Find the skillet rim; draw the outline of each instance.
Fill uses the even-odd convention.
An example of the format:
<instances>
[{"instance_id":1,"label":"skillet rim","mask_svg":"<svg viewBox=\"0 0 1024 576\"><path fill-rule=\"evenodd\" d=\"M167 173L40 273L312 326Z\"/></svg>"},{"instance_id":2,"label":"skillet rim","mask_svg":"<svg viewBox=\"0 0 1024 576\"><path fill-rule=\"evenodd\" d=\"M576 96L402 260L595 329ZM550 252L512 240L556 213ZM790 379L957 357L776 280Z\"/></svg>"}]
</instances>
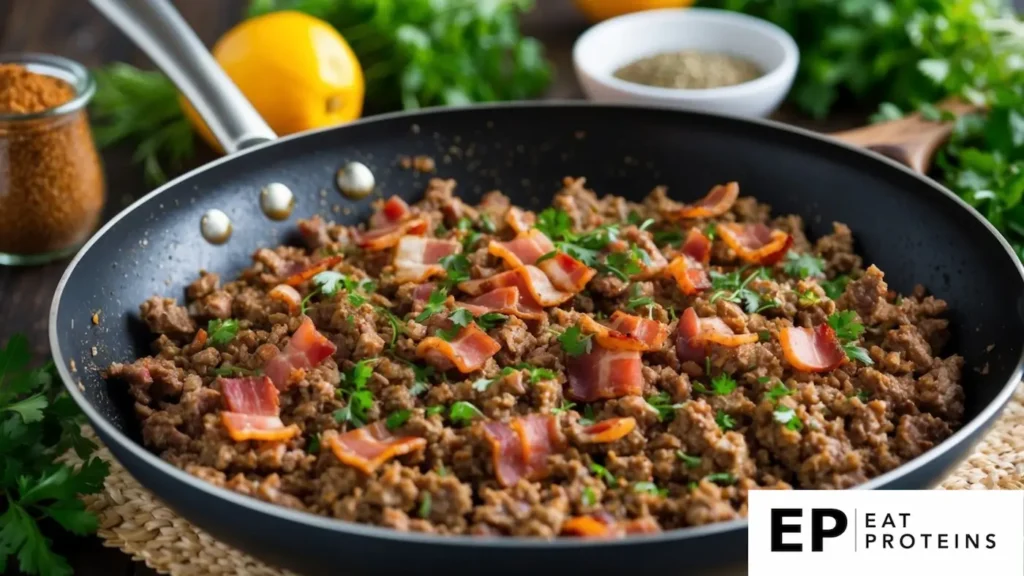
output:
<instances>
[{"instance_id":1,"label":"skillet rim","mask_svg":"<svg viewBox=\"0 0 1024 576\"><path fill-rule=\"evenodd\" d=\"M1023 285L1024 266L1002 235L980 213L943 185L881 154L834 139L826 135L773 120L675 109L665 106L624 103L608 104L579 100L558 99L542 101L519 101L479 104L463 107L438 107L410 113L402 111L362 118L347 124L316 129L264 142L214 160L177 177L138 199L113 217L88 240L69 263L55 290L48 318L48 337L53 358L62 382L91 424L150 467L209 496L222 499L278 521L294 522L311 529L326 530L343 535L454 548L467 546L517 550L562 550L596 547L622 547L632 544L656 545L676 541L711 537L723 533L748 529L746 518L613 540L559 538L550 541L515 537L487 537L456 535L441 535L407 532L332 518L275 505L216 486L171 465L120 431L96 410L75 384L60 346L56 322L63 292L78 264L99 239L136 209L197 175L250 153L282 143L348 127L445 114L459 114L466 111L503 111L513 109L575 108L620 113L651 111L757 126L791 134L861 155L912 177L955 204L984 226L1011 259ZM910 461L853 488L857 490L877 489L930 463L965 441L1005 408L1024 374L1024 353L1024 348L1002 389L978 414L943 442Z\"/></svg>"}]
</instances>

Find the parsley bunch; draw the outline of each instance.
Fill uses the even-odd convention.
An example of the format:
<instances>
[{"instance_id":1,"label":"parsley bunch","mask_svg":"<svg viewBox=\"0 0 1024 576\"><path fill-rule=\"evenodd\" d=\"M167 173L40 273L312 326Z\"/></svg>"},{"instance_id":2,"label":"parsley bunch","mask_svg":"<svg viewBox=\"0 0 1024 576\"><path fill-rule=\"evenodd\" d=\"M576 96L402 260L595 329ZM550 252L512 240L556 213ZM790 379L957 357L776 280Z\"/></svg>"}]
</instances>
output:
<instances>
[{"instance_id":1,"label":"parsley bunch","mask_svg":"<svg viewBox=\"0 0 1024 576\"><path fill-rule=\"evenodd\" d=\"M616 276L624 281L628 281L630 276L640 273L651 262L650 255L635 244L631 244L625 251L601 254L607 247L618 240L620 230L618 225L612 224L600 226L590 231L579 233L572 231L572 222L567 213L549 207L538 215L535 226L553 241L556 250L539 257L538 262L553 257L557 251L561 251L602 273Z\"/></svg>"},{"instance_id":2,"label":"parsley bunch","mask_svg":"<svg viewBox=\"0 0 1024 576\"><path fill-rule=\"evenodd\" d=\"M73 573L67 561L52 550L50 540L40 532L39 520L48 519L70 532L79 535L92 534L97 527L97 518L87 510L77 496L99 492L109 469L105 462L91 455L97 446L81 436L79 428L81 421L77 406L57 382L52 362L33 371L27 368L30 358L27 339L16 334L0 352L0 488L0 573L5 573L9 560L25 573L63 576ZM77 467L55 461L70 449L85 461Z\"/></svg>"}]
</instances>

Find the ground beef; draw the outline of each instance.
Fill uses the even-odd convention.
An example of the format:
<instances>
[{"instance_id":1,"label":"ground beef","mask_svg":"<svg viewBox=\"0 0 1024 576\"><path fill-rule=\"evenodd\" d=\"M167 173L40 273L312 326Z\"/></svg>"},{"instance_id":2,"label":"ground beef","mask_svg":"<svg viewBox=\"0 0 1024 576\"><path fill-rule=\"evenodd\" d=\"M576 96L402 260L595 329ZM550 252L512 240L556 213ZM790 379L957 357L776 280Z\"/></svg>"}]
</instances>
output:
<instances>
[{"instance_id":1,"label":"ground beef","mask_svg":"<svg viewBox=\"0 0 1024 576\"><path fill-rule=\"evenodd\" d=\"M106 377L126 387L135 404L144 443L168 461L205 481L275 504L350 521L428 533L555 538L572 516L595 515L628 527L667 530L745 517L750 489L840 489L852 487L915 458L950 436L964 419L963 358L943 351L949 337L946 303L918 287L903 297L890 290L880 269L863 266L850 228L840 223L817 241L806 237L801 215L772 215L770 206L744 196L716 219L680 219L678 212L694 200L670 200L664 187L655 189L641 204L593 192L582 178L566 178L547 213L524 212L524 220L560 229L568 250L597 270L584 289L536 318L456 313L455 302L466 300L449 262L424 293L419 283L396 283L392 250L360 250L350 241L359 230L315 217L297 222L304 248L281 246L256 250L250 266L231 282L204 270L185 290L185 306L168 297L153 297L140 306L140 316L155 336L151 356L108 366ZM658 321L669 336L659 348L642 353L640 392L583 403L571 396L567 342L585 314L602 323L618 311ZM255 378L294 341L304 313L336 351L317 365L294 371L279 398L282 425L298 427L299 434L282 442L233 441L222 423L224 377ZM427 222L427 235L459 243L467 279L487 278L507 267L490 246L516 236L507 219L512 202L495 190L474 206L457 197L455 181L434 178L410 213ZM711 232L719 222L767 225L792 237L791 257L769 267L750 266L717 235L711 244L711 288L686 295L669 274L640 267L625 274L607 254L638 252L675 259L689 230ZM553 448L537 475L504 487L497 477L488 424L539 413L554 416ZM839 312L863 327L863 334L843 337L865 354L826 373L801 372L787 359L779 335L789 327L813 328L831 321ZM328 446L341 435L382 420L394 436L426 440L426 446L392 458L368 474L341 461ZM500 349L473 372L461 374L445 356L424 358L417 352L429 337L440 338L456 322L480 324ZM735 347L708 343L698 360L678 355L679 318L688 307L738 335L758 335ZM343 258L325 275L292 283L304 301L301 312L268 295L272 288L331 254ZM611 442L593 441L591 426L613 418L632 418L636 427ZM598 338L579 333L577 346L593 349ZM216 342L206 331L211 320L223 320Z\"/></svg>"}]
</instances>

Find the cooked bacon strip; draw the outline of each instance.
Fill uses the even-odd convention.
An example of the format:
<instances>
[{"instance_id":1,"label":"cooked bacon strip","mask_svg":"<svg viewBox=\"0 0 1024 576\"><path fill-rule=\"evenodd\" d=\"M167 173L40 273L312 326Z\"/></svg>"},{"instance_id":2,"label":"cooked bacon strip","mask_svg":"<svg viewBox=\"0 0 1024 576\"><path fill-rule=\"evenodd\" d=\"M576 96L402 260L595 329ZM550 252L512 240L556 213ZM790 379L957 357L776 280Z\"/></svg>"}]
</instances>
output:
<instances>
[{"instance_id":1,"label":"cooked bacon strip","mask_svg":"<svg viewBox=\"0 0 1024 576\"><path fill-rule=\"evenodd\" d=\"M281 301L287 305L290 315L298 312L301 308L302 297L294 287L287 284L281 284L276 286L269 292L268 296L273 300Z\"/></svg>"},{"instance_id":2,"label":"cooked bacon strip","mask_svg":"<svg viewBox=\"0 0 1024 576\"><path fill-rule=\"evenodd\" d=\"M492 449L492 463L495 475L501 485L507 487L514 485L522 478L528 476L528 471L523 455L523 449L520 435L507 423L489 421L483 423L483 428Z\"/></svg>"},{"instance_id":3,"label":"cooked bacon strip","mask_svg":"<svg viewBox=\"0 0 1024 576\"><path fill-rule=\"evenodd\" d=\"M696 339L701 329L700 320L695 311L692 307L688 307L681 316L678 324L676 338L676 344L677 356L681 362L689 361L698 362L702 361L705 357L705 348L703 342Z\"/></svg>"},{"instance_id":4,"label":"cooked bacon strip","mask_svg":"<svg viewBox=\"0 0 1024 576\"><path fill-rule=\"evenodd\" d=\"M500 344L489 336L474 323L461 329L457 336L449 342L435 336L426 338L420 342L416 349L417 356L442 366L449 363L463 373L468 373L482 368L487 359L491 357L501 349Z\"/></svg>"},{"instance_id":5,"label":"cooked bacon strip","mask_svg":"<svg viewBox=\"0 0 1024 576\"><path fill-rule=\"evenodd\" d=\"M700 321L701 328L700 333L697 338L705 342L711 342L726 347L737 347L744 344L757 342L759 338L758 334L754 333L746 334L736 334L724 321L716 317L714 318L702 318Z\"/></svg>"},{"instance_id":6,"label":"cooked bacon strip","mask_svg":"<svg viewBox=\"0 0 1024 576\"><path fill-rule=\"evenodd\" d=\"M543 233L536 229L531 229L526 232L519 234L512 240L507 242L491 241L488 247L489 253L503 260L512 268L516 268L526 265L534 265L540 257L554 250L554 245Z\"/></svg>"},{"instance_id":7,"label":"cooked bacon strip","mask_svg":"<svg viewBox=\"0 0 1024 576\"><path fill-rule=\"evenodd\" d=\"M727 347L737 347L745 344L757 342L759 338L758 334L735 334L733 330L719 318L698 318L694 310L691 306L685 310L680 319L677 330L676 341L677 356L682 361L691 361L698 362L703 361L707 353L706 346L708 342Z\"/></svg>"},{"instance_id":8,"label":"cooked bacon strip","mask_svg":"<svg viewBox=\"0 0 1024 576\"><path fill-rule=\"evenodd\" d=\"M717 185L711 189L707 195L693 204L682 207L671 214L674 218L681 219L706 218L719 216L725 213L733 206L739 195L739 187L737 182L730 182L723 185Z\"/></svg>"},{"instance_id":9,"label":"cooked bacon strip","mask_svg":"<svg viewBox=\"0 0 1024 576\"><path fill-rule=\"evenodd\" d=\"M515 419L508 423L494 422L483 422L485 434L492 447L492 461L495 474L499 482L506 487L514 485L521 478L535 481L542 479L548 475L547 460L549 455L560 452L565 449L566 443L559 428L557 418L550 415L533 414Z\"/></svg>"},{"instance_id":10,"label":"cooked bacon strip","mask_svg":"<svg viewBox=\"0 0 1024 576\"><path fill-rule=\"evenodd\" d=\"M551 284L546 275L537 268L532 266L525 266L481 279L462 282L457 286L463 291L471 295L476 296L493 290L497 288L513 286L518 287L520 294L520 305L523 309L533 312L544 307L555 306L573 297L572 293L558 291Z\"/></svg>"},{"instance_id":11,"label":"cooked bacon strip","mask_svg":"<svg viewBox=\"0 0 1024 576\"><path fill-rule=\"evenodd\" d=\"M261 377L233 378L219 378L218 381L227 411L254 416L279 416L279 392L269 377L263 376Z\"/></svg>"},{"instance_id":12,"label":"cooked bacon strip","mask_svg":"<svg viewBox=\"0 0 1024 576\"><path fill-rule=\"evenodd\" d=\"M590 353L567 358L567 367L569 386L568 395L575 400L585 402L642 394L643 389L642 366L640 352L629 350L610 350L595 344Z\"/></svg>"},{"instance_id":13,"label":"cooked bacon strip","mask_svg":"<svg viewBox=\"0 0 1024 576\"><path fill-rule=\"evenodd\" d=\"M343 257L339 255L335 255L321 260L298 272L294 273L286 278L284 283L289 286L297 286L309 280L318 274L325 271L341 262Z\"/></svg>"},{"instance_id":14,"label":"cooked bacon strip","mask_svg":"<svg viewBox=\"0 0 1024 576\"><path fill-rule=\"evenodd\" d=\"M377 251L395 247L403 236L410 235L422 236L427 231L427 221L422 218L414 218L395 225L363 232L352 228L352 237L357 246L372 251Z\"/></svg>"},{"instance_id":15,"label":"cooked bacon strip","mask_svg":"<svg viewBox=\"0 0 1024 576\"><path fill-rule=\"evenodd\" d=\"M520 233L528 232L535 223L536 217L534 213L529 211L524 211L516 207L511 207L506 213L505 219L508 224L517 234Z\"/></svg>"},{"instance_id":16,"label":"cooked bacon strip","mask_svg":"<svg viewBox=\"0 0 1024 576\"><path fill-rule=\"evenodd\" d=\"M325 434L324 441L330 448L335 456L343 463L353 467L365 474L370 475L380 466L392 458L422 450L427 446L427 439L411 436L397 437L390 432L382 420L366 426L340 434Z\"/></svg>"},{"instance_id":17,"label":"cooked bacon strip","mask_svg":"<svg viewBox=\"0 0 1024 576\"><path fill-rule=\"evenodd\" d=\"M556 252L553 256L538 263L537 267L543 271L550 280L552 285L559 290L571 293L577 293L583 290L591 279L597 274L597 270L587 266L582 262L563 252Z\"/></svg>"},{"instance_id":18,"label":"cooked bacon strip","mask_svg":"<svg viewBox=\"0 0 1024 576\"><path fill-rule=\"evenodd\" d=\"M611 328L639 341L645 345L647 350L655 350L661 347L668 335L668 326L655 320L638 316L627 314L621 311L615 311L611 317Z\"/></svg>"},{"instance_id":19,"label":"cooked bacon strip","mask_svg":"<svg viewBox=\"0 0 1024 576\"><path fill-rule=\"evenodd\" d=\"M772 265L781 261L793 242L793 238L784 232L771 229L763 224L718 223L717 228L718 234L729 247L745 262L762 265Z\"/></svg>"},{"instance_id":20,"label":"cooked bacon strip","mask_svg":"<svg viewBox=\"0 0 1024 576\"><path fill-rule=\"evenodd\" d=\"M687 255L682 255L674 258L668 267L668 271L675 280L682 293L686 295L693 295L711 287L711 281L709 276L702 266Z\"/></svg>"},{"instance_id":21,"label":"cooked bacon strip","mask_svg":"<svg viewBox=\"0 0 1024 576\"><path fill-rule=\"evenodd\" d=\"M513 286L498 288L464 302L456 302L455 305L466 309L475 316L493 312L515 316L525 320L538 320L544 317L544 313L540 308L532 309L525 309L520 305L521 299L519 288Z\"/></svg>"},{"instance_id":22,"label":"cooked bacon strip","mask_svg":"<svg viewBox=\"0 0 1024 576\"><path fill-rule=\"evenodd\" d=\"M580 315L580 325L582 330L589 334L594 334L596 343L605 348L611 350L649 351L660 347L667 335L667 327L654 320L647 320L617 311L612 319L614 324L610 327L601 324L588 315Z\"/></svg>"},{"instance_id":23,"label":"cooked bacon strip","mask_svg":"<svg viewBox=\"0 0 1024 576\"><path fill-rule=\"evenodd\" d=\"M237 442L252 440L267 441L285 441L300 434L299 428L294 424L286 427L278 416L263 416L223 411L220 413L222 424L232 439Z\"/></svg>"},{"instance_id":24,"label":"cooked bacon strip","mask_svg":"<svg viewBox=\"0 0 1024 576\"><path fill-rule=\"evenodd\" d=\"M557 418L551 415L533 414L523 417L516 418L511 421L511 427L519 437L522 451L522 458L526 465L527 478L532 481L539 480L547 476L547 459L549 455L563 450L565 446L565 440L561 433Z\"/></svg>"},{"instance_id":25,"label":"cooked bacon strip","mask_svg":"<svg viewBox=\"0 0 1024 576\"><path fill-rule=\"evenodd\" d=\"M848 359L833 329L827 324L822 323L813 329L794 327L786 327L781 330L779 336L785 358L796 370L807 372L825 372L833 370L843 364Z\"/></svg>"},{"instance_id":26,"label":"cooked bacon strip","mask_svg":"<svg viewBox=\"0 0 1024 576\"><path fill-rule=\"evenodd\" d=\"M290 339L288 343L280 353L266 362L264 368L264 372L279 390L284 390L294 381L301 379L305 370L313 368L336 352L336 347L327 338L317 331L311 319L306 317Z\"/></svg>"},{"instance_id":27,"label":"cooked bacon strip","mask_svg":"<svg viewBox=\"0 0 1024 576\"><path fill-rule=\"evenodd\" d=\"M712 243L709 238L696 228L691 228L681 248L682 253L705 266L709 264L710 260Z\"/></svg>"},{"instance_id":28,"label":"cooked bacon strip","mask_svg":"<svg viewBox=\"0 0 1024 576\"><path fill-rule=\"evenodd\" d=\"M423 282L436 275L444 274L444 267L437 263L443 258L461 251L462 246L458 241L441 240L416 236L403 236L399 241L394 255L393 264L396 268L395 281L399 283L414 282Z\"/></svg>"},{"instance_id":29,"label":"cooked bacon strip","mask_svg":"<svg viewBox=\"0 0 1024 576\"><path fill-rule=\"evenodd\" d=\"M622 417L603 420L581 430L578 436L579 441L585 443L610 443L618 440L624 437L634 430L636 426L636 420L632 417Z\"/></svg>"},{"instance_id":30,"label":"cooked bacon strip","mask_svg":"<svg viewBox=\"0 0 1024 576\"><path fill-rule=\"evenodd\" d=\"M571 256L559 251L550 257L538 262L541 257L555 251L555 247L548 237L536 229L532 229L508 242L491 241L488 248L489 253L504 260L510 267L517 268L527 265L534 265L546 274L552 285L560 291L575 293L581 291L597 272Z\"/></svg>"},{"instance_id":31,"label":"cooked bacon strip","mask_svg":"<svg viewBox=\"0 0 1024 576\"><path fill-rule=\"evenodd\" d=\"M369 229L378 229L393 226L409 218L411 214L408 204L401 198L397 196L392 196L385 202L381 206L379 210L372 215L369 221Z\"/></svg>"}]
</instances>

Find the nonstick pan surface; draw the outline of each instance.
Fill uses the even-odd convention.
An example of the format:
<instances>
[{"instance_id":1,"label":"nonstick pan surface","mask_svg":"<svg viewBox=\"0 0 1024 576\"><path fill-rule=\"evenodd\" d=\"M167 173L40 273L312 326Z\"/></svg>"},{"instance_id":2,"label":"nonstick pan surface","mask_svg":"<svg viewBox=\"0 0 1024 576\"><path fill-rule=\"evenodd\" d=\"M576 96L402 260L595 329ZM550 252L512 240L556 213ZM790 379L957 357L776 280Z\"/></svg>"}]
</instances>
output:
<instances>
[{"instance_id":1,"label":"nonstick pan surface","mask_svg":"<svg viewBox=\"0 0 1024 576\"><path fill-rule=\"evenodd\" d=\"M747 553L745 520L610 541L491 539L404 533L301 513L218 488L169 465L144 448L126 389L99 376L106 365L148 354L152 338L138 316L138 305L154 294L180 298L201 268L231 278L247 266L256 248L296 242L295 221L315 214L351 225L369 216L371 197L357 202L342 197L333 186L335 172L348 161L362 161L376 173L378 193L417 201L431 176L457 179L459 194L472 203L489 190L500 189L519 205L538 209L549 203L563 176L584 176L595 191L637 200L662 183L677 200L694 200L716 183L736 179L744 193L772 205L775 213L803 215L811 239L830 233L833 220L848 223L857 239L857 252L884 270L890 287L906 294L919 282L950 304L951 350L965 356L966 423L957 433L924 455L866 484L861 488L909 489L931 487L965 457L1008 400L1022 373L1024 270L1002 237L979 215L945 188L879 156L780 124L666 110L571 103L497 105L384 116L259 145L207 165L156 190L115 217L76 255L57 288L49 319L51 348L63 380L108 448L136 478L181 515L227 543L276 565L309 574L404 574L414 570L442 574L618 574L651 570L698 573L743 565ZM288 222L271 222L259 208L259 190L270 182L281 182L297 193L298 205ZM213 246L198 233L201 216L212 207L227 212L235 226L229 243ZM430 155L438 162L436 175L397 168L398 156Z\"/></svg>"}]
</instances>

